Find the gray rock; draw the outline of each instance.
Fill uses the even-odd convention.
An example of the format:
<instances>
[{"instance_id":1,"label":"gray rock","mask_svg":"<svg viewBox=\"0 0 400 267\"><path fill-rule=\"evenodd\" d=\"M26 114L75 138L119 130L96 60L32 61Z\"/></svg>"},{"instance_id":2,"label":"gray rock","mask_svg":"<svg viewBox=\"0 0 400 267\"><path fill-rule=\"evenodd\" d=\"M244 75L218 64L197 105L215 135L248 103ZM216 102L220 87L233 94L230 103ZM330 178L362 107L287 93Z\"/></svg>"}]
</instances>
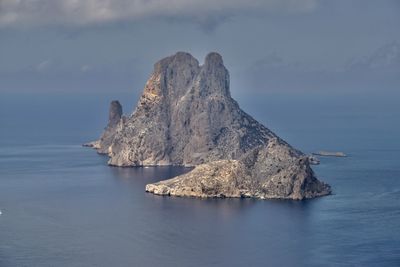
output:
<instances>
[{"instance_id":1,"label":"gray rock","mask_svg":"<svg viewBox=\"0 0 400 267\"><path fill-rule=\"evenodd\" d=\"M319 152L314 152L313 155L323 156L334 157L347 157L347 155L345 153L341 152L324 151L323 151L317 151Z\"/></svg>"},{"instance_id":2,"label":"gray rock","mask_svg":"<svg viewBox=\"0 0 400 267\"><path fill-rule=\"evenodd\" d=\"M119 101L115 100L110 103L109 112L109 116L108 123L102 135L98 141L92 142L88 144L97 149L98 153L103 154L108 154L109 150L110 147L113 141L115 135L118 128L118 126L122 126L123 122L122 121L122 107Z\"/></svg>"},{"instance_id":3,"label":"gray rock","mask_svg":"<svg viewBox=\"0 0 400 267\"><path fill-rule=\"evenodd\" d=\"M329 194L329 187L315 178L306 156L288 144L271 131L240 109L236 101L231 98L229 86L229 74L223 63L222 57L216 53L207 54L204 64L200 66L198 61L188 53L179 52L174 55L163 59L155 64L154 70L146 84L143 93L133 114L127 118L121 118L122 108L115 113L111 104L109 124L95 147L101 153L106 153L110 156L109 164L117 166L144 166L167 165L197 166L194 170L184 175L159 183L147 185L146 190L156 194L182 196L213 197L242 197L302 199ZM114 118L111 114L120 114Z\"/></svg>"},{"instance_id":4,"label":"gray rock","mask_svg":"<svg viewBox=\"0 0 400 267\"><path fill-rule=\"evenodd\" d=\"M308 158L311 165L319 165L320 163L320 159L314 155L308 155Z\"/></svg>"},{"instance_id":5,"label":"gray rock","mask_svg":"<svg viewBox=\"0 0 400 267\"><path fill-rule=\"evenodd\" d=\"M289 146L282 146L275 137L269 140L268 146L259 146L250 151L237 160L223 160L215 161L197 166L189 173L168 180L146 185L146 191L156 194L161 195L196 197L248 197L264 199L292 199L299 200L321 196L330 194L331 191L328 185L316 179L308 161L308 156L298 156L293 154Z\"/></svg>"},{"instance_id":6,"label":"gray rock","mask_svg":"<svg viewBox=\"0 0 400 267\"><path fill-rule=\"evenodd\" d=\"M87 143L82 144L83 147L89 147L97 149L99 148L99 142L97 139L96 141L92 141Z\"/></svg>"}]
</instances>

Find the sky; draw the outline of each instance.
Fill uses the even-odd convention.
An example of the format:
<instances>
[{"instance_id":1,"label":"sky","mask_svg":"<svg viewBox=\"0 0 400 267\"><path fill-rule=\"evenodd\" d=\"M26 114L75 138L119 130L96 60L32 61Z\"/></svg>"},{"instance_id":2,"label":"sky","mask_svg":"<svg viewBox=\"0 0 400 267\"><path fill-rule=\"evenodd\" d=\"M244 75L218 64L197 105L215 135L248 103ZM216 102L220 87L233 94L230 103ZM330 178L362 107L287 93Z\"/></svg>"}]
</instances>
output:
<instances>
[{"instance_id":1,"label":"sky","mask_svg":"<svg viewBox=\"0 0 400 267\"><path fill-rule=\"evenodd\" d=\"M335 1L321 0L219 0L150 0L146 1L140 0L0 0L0 93L65 93L82 94L105 93L110 94L127 93L140 94L155 62L178 51L188 51L202 62L208 52L215 51L222 55L231 77L231 89L234 95L253 93L314 91L319 92L339 91L346 92L397 91L400 87L400 0L339 0Z\"/></svg>"}]
</instances>

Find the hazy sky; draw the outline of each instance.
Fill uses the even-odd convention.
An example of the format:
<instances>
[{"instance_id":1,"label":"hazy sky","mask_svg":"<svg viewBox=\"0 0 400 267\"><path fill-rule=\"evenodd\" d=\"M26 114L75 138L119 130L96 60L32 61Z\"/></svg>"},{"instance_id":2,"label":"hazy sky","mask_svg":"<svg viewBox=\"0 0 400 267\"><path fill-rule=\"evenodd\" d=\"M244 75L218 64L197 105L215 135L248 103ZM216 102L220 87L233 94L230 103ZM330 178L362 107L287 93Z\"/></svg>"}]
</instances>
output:
<instances>
[{"instance_id":1,"label":"hazy sky","mask_svg":"<svg viewBox=\"0 0 400 267\"><path fill-rule=\"evenodd\" d=\"M219 0L130 0L0 0L0 92L50 92L54 91L89 92L140 92L156 60L179 51L190 52L202 62L208 51L216 51L222 54L226 65L231 73L231 88L235 92L286 90L400 90L400 0L360 1L339 0L335 1L321 0Z\"/></svg>"}]
</instances>

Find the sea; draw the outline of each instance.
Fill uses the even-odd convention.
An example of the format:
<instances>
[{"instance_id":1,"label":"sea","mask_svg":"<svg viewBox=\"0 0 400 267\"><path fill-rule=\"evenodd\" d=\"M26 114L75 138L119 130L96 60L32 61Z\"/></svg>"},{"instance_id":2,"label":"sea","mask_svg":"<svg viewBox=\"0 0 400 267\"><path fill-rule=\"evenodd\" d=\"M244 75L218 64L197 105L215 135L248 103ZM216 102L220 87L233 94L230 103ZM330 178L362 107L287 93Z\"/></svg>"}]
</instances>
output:
<instances>
[{"instance_id":1,"label":"sea","mask_svg":"<svg viewBox=\"0 0 400 267\"><path fill-rule=\"evenodd\" d=\"M156 196L145 192L145 184L170 178L191 170L181 167L120 168L107 166L107 158L80 144L97 139L107 122L107 110L110 101L116 98L122 100L126 114L131 113L138 97L128 92L112 92L93 94L66 92L18 93L3 93L0 99L0 266L66 266L338 266L400 266L400 117L399 92L353 91L349 89L336 92L249 92L233 94L242 108L292 145L306 153L323 150L344 152L348 157L320 157L321 163L313 168L318 178L330 184L333 190L333 195L305 201L239 199L200 199Z\"/></svg>"}]
</instances>

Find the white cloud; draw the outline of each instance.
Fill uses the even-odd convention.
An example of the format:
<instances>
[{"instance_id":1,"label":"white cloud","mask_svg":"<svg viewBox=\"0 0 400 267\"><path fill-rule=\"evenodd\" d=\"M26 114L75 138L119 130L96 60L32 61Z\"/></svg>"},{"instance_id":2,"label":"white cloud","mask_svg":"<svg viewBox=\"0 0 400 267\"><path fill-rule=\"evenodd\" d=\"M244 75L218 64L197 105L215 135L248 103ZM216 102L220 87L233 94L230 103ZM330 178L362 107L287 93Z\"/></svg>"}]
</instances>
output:
<instances>
[{"instance_id":1,"label":"white cloud","mask_svg":"<svg viewBox=\"0 0 400 267\"><path fill-rule=\"evenodd\" d=\"M40 63L36 65L35 69L40 72L41 72L47 69L51 66L52 62L51 60L46 60L44 61L43 61Z\"/></svg>"},{"instance_id":2,"label":"white cloud","mask_svg":"<svg viewBox=\"0 0 400 267\"><path fill-rule=\"evenodd\" d=\"M281 12L286 13L309 12L316 8L318 0L0 0L0 26L5 27L20 25L26 26L67 24L68 25L86 25L124 20L138 20L146 18L192 18L196 20L204 20L210 16L222 16L238 14L255 11L256 12Z\"/></svg>"}]
</instances>

